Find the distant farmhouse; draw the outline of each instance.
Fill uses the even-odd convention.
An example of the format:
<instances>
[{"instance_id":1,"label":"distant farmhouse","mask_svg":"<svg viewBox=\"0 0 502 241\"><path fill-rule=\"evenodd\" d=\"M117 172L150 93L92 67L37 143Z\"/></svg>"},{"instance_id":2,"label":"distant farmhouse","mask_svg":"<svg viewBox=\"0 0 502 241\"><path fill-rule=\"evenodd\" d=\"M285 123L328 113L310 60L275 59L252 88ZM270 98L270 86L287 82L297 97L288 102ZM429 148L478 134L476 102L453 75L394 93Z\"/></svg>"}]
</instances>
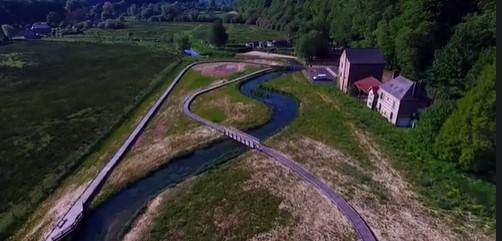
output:
<instances>
[{"instance_id":1,"label":"distant farmhouse","mask_svg":"<svg viewBox=\"0 0 502 241\"><path fill-rule=\"evenodd\" d=\"M266 41L249 41L244 44L248 47L257 48L288 48L293 46L293 45L292 41L288 40L268 40Z\"/></svg>"},{"instance_id":2,"label":"distant farmhouse","mask_svg":"<svg viewBox=\"0 0 502 241\"><path fill-rule=\"evenodd\" d=\"M52 29L47 23L43 22L38 22L40 23L34 23L31 27L27 27L24 32L24 38L27 39L38 39L44 36L49 36L52 30Z\"/></svg>"},{"instance_id":3,"label":"distant farmhouse","mask_svg":"<svg viewBox=\"0 0 502 241\"><path fill-rule=\"evenodd\" d=\"M292 47L293 45L291 41L289 40L268 40L266 44L268 48L269 47L273 47L284 48Z\"/></svg>"},{"instance_id":4,"label":"distant farmhouse","mask_svg":"<svg viewBox=\"0 0 502 241\"><path fill-rule=\"evenodd\" d=\"M364 101L367 107L377 111L391 123L396 126L403 127L408 127L412 126L412 122L418 115L421 110L429 104L425 89L421 84L414 82L395 72L393 79L385 83L382 82L384 67L384 58L382 52L377 48L346 48L340 57L338 73L339 73L339 87L342 92L348 93L350 89L352 94L356 95L359 99Z\"/></svg>"},{"instance_id":5,"label":"distant farmhouse","mask_svg":"<svg viewBox=\"0 0 502 241\"><path fill-rule=\"evenodd\" d=\"M420 110L428 105L428 101L426 95L425 90L421 84L412 81L400 75L390 81L380 85L377 91L377 94L372 93L372 99L377 98L377 111L391 123L396 126L403 127L409 127L412 125L412 121L416 116Z\"/></svg>"},{"instance_id":6,"label":"distant farmhouse","mask_svg":"<svg viewBox=\"0 0 502 241\"><path fill-rule=\"evenodd\" d=\"M382 52L377 48L346 48L343 52L340 58L338 73L339 79L339 87L342 92L348 93L354 82L370 76L381 82L384 69L384 58Z\"/></svg>"},{"instance_id":7,"label":"distant farmhouse","mask_svg":"<svg viewBox=\"0 0 502 241\"><path fill-rule=\"evenodd\" d=\"M45 22L37 22L39 23L34 23L31 28L32 32L36 33L35 34L48 36L51 32L52 28L51 29L50 25Z\"/></svg>"}]
</instances>

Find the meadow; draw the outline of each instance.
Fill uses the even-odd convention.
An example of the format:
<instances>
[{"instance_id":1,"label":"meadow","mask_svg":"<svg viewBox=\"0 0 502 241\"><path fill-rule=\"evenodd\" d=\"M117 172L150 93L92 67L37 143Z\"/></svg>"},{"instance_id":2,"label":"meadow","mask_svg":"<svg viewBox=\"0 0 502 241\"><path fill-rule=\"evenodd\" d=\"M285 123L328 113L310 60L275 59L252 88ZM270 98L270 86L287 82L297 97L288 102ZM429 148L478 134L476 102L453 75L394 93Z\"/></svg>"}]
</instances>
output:
<instances>
[{"instance_id":1,"label":"meadow","mask_svg":"<svg viewBox=\"0 0 502 241\"><path fill-rule=\"evenodd\" d=\"M21 222L25 216L56 188L64 177L73 171L92 150L159 84L178 56L162 51L152 51L148 49L119 44L111 45L99 45L91 43L71 43L40 41L21 41L0 47L0 169L2 173L0 180L1 191L0 200L0 238L6 238L12 231L13 224Z\"/></svg>"},{"instance_id":2,"label":"meadow","mask_svg":"<svg viewBox=\"0 0 502 241\"><path fill-rule=\"evenodd\" d=\"M375 171L368 159L368 149L354 136L354 129L364 130L382 149L382 154L391 158L394 165L405 175L416 191L421 194L420 198L423 203L437 210L442 210L453 215L456 222L462 223L474 216L478 226L483 228L487 233L491 233L495 230L496 216L496 185L465 174L454 166L454 164L432 160L430 156L418 150L416 141L413 137L413 130L408 128L397 128L391 125L376 112L368 109L365 104L339 91L336 85L311 85L300 72L292 75L270 81L264 84L263 88L284 92L298 99L304 107L295 121L280 134L279 139L288 138L293 135L299 135L309 137L335 147L343 152L348 153L363 166ZM370 184L375 192L379 192L378 187ZM386 193L376 193L380 197L384 197ZM360 178L361 174L353 173ZM350 171L347 167L344 171Z\"/></svg>"},{"instance_id":3,"label":"meadow","mask_svg":"<svg viewBox=\"0 0 502 241\"><path fill-rule=\"evenodd\" d=\"M208 29L211 23L188 23L166 22L142 22L130 21L126 29L106 29L92 28L87 30L82 34L64 36L63 38L50 38L50 40L76 42L91 42L110 43L127 42L132 44L152 47L170 51L174 51L173 35L184 32L190 36L192 47L202 55L212 57L232 57L234 50L245 47L244 43L251 40L262 41L273 39L286 39L287 33L283 32L260 28L255 26L239 24L224 24L227 30L229 36L228 47L217 49L211 47L205 43Z\"/></svg>"},{"instance_id":4,"label":"meadow","mask_svg":"<svg viewBox=\"0 0 502 241\"><path fill-rule=\"evenodd\" d=\"M211 23L200 23L196 22L192 23L162 22L158 22L154 23L150 22L128 22L128 27L124 29L104 29L94 28L86 30L83 35L69 35L64 38L93 37L99 37L108 39L123 40L129 39L128 34L131 33L133 38L147 40L163 40L170 35L172 36L177 33L184 32L192 36L194 42L195 41L206 40L207 32ZM229 35L229 44L240 44L251 40L262 41L272 39L282 39L287 37L286 33L267 29L260 28L256 26L239 24L224 24Z\"/></svg>"},{"instance_id":5,"label":"meadow","mask_svg":"<svg viewBox=\"0 0 502 241\"><path fill-rule=\"evenodd\" d=\"M353 205L360 210L383 240L430 239L437 230L424 229L422 225L427 225L428 220L444 222L458 237L473 238L465 233L472 229L462 229L467 226L487 235L493 235L495 225L495 185L464 175L450 163L433 162L421 156L414 149L412 129L396 128L389 124L377 113L367 109L363 103L347 95L340 93L336 85L313 85L300 73L295 73L266 82L262 88L282 92L296 98L300 105L300 112L292 123L276 135L265 141L266 145L276 148L312 171L318 176L329 182ZM279 207L292 201L267 190L277 189L286 192L288 184L298 188L293 181L276 173L280 168L264 167L264 156L253 156L251 151L190 180L166 192L158 213L151 214L154 218L144 239L151 240L182 236L185 240L217 240L229 235L235 240L247 240L280 227L293 230L309 212L303 211L296 216ZM375 177L388 171L381 166L392 164L411 185L410 189L421 195L409 196L397 194L389 186L395 188L402 180L393 176L387 183ZM272 172L271 177L280 177L281 185L274 179L263 189L251 189L246 185L251 179ZM203 108L197 111L203 116L217 122L225 122L230 117L214 109ZM222 95L231 95L236 88L230 86L201 96L199 101L204 102ZM367 135L373 146L379 147L377 157L359 134ZM334 149L347 155L346 159L330 156ZM427 207L414 209L406 204L418 202ZM401 219L404 213L414 212L411 220ZM453 234L443 238L456 241ZM401 228L404 232L392 231ZM221 112L226 106L219 106ZM385 159L388 163L379 162ZM264 169L251 168L258 166ZM347 237L342 240L353 240Z\"/></svg>"}]
</instances>

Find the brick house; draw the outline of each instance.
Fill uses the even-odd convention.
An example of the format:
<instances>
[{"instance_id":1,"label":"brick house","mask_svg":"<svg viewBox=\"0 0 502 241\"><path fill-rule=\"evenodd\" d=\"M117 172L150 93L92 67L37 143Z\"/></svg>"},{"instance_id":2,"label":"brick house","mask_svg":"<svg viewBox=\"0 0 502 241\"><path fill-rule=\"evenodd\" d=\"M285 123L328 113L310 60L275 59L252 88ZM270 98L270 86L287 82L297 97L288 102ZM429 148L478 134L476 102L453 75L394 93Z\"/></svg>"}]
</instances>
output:
<instances>
[{"instance_id":1,"label":"brick house","mask_svg":"<svg viewBox=\"0 0 502 241\"><path fill-rule=\"evenodd\" d=\"M372 76L379 81L382 81L382 79L384 68L384 58L382 52L377 48L346 48L343 52L340 58L338 73L339 79L338 81L340 90L345 93L348 93L354 82L361 79Z\"/></svg>"},{"instance_id":2,"label":"brick house","mask_svg":"<svg viewBox=\"0 0 502 241\"><path fill-rule=\"evenodd\" d=\"M424 98L425 96L425 91L422 86L400 75L393 79L379 86L376 97L378 98L376 110L391 123L396 126L403 127L409 127L412 125L412 121L417 114L419 109L425 106Z\"/></svg>"}]
</instances>

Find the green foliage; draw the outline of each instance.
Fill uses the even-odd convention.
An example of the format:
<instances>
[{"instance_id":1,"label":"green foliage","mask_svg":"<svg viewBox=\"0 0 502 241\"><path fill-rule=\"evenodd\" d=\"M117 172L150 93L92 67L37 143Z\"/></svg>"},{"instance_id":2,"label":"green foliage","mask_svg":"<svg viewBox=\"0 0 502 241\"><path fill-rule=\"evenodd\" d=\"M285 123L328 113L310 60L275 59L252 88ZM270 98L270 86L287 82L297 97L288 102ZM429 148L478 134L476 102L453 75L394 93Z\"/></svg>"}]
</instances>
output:
<instances>
[{"instance_id":1,"label":"green foliage","mask_svg":"<svg viewBox=\"0 0 502 241\"><path fill-rule=\"evenodd\" d=\"M118 44L112 45L99 45L87 43L69 43L40 41L27 43L23 41L3 46L0 50L0 57L7 53L20 53L20 60L27 63L18 67L0 65L0 87L0 161L2 193L0 197L0 239L4 241L15 225L25 221L26 215L32 212L34 207L56 188L61 180L78 166L82 160L142 99L159 80L154 78L175 58L167 52L154 52L147 49ZM4 219L11 211L15 211L17 218L13 221ZM57 71L43 71L54 66L59 66ZM52 53L65 53L56 56Z\"/></svg>"},{"instance_id":2,"label":"green foliage","mask_svg":"<svg viewBox=\"0 0 502 241\"><path fill-rule=\"evenodd\" d=\"M395 167L413 184L413 188L421 194L420 198L427 206L445 209L459 214L460 218L464 219L466 215L474 215L480 218L480 226L494 232L496 219L496 185L487 181L477 179L460 171L451 163L437 160L429 154L430 150L417 149L414 130L400 128L396 128L389 124L376 112L370 110L356 99L352 97L341 93L336 86L328 85L311 85L301 73L297 73L273 80L264 84L268 88L283 91L296 97L301 103L301 108L297 118L280 134L287 138L293 135L299 135L306 136L334 147L351 156L353 160L360 161L363 165L367 165L367 150L361 146L360 142L354 135L352 127L354 126L368 133L374 142L378 144L383 154L389 157Z\"/></svg>"},{"instance_id":3,"label":"green foliage","mask_svg":"<svg viewBox=\"0 0 502 241\"><path fill-rule=\"evenodd\" d=\"M208 31L208 42L217 47L221 47L225 45L227 42L229 37L227 33L225 28L222 23L222 20L218 19L211 26Z\"/></svg>"},{"instance_id":4,"label":"green foliage","mask_svg":"<svg viewBox=\"0 0 502 241\"><path fill-rule=\"evenodd\" d=\"M495 35L496 22L495 11L490 11L481 15L476 15L468 17L465 22L456 27L453 35L445 48L437 52L435 56L434 62L430 70L430 84L434 86L444 86L452 96L464 93L467 89L469 82L464 81L465 76L471 67L475 64L481 53L484 49L495 45L496 36Z\"/></svg>"},{"instance_id":5,"label":"green foliage","mask_svg":"<svg viewBox=\"0 0 502 241\"><path fill-rule=\"evenodd\" d=\"M496 47L492 47L485 49L480 55L475 65L471 68L467 74L465 79L467 88L472 88L476 83L478 78L481 74L485 67L491 64L496 57Z\"/></svg>"},{"instance_id":6,"label":"green foliage","mask_svg":"<svg viewBox=\"0 0 502 241\"><path fill-rule=\"evenodd\" d=\"M79 2L81 1L75 0L67 0L66 3L65 9L69 12L71 12L82 7L81 3Z\"/></svg>"},{"instance_id":7,"label":"green foliage","mask_svg":"<svg viewBox=\"0 0 502 241\"><path fill-rule=\"evenodd\" d=\"M458 163L466 170L476 172L494 172L496 160L495 154L496 146L496 63L494 59L492 64L485 67L480 75L476 84L458 103L458 108L447 120L438 136L434 147L439 156L443 160Z\"/></svg>"},{"instance_id":8,"label":"green foliage","mask_svg":"<svg viewBox=\"0 0 502 241\"><path fill-rule=\"evenodd\" d=\"M307 58L315 56L319 56L323 55L326 49L324 40L321 32L316 30L312 30L307 34L301 36L298 40L295 45L295 51L298 56L302 58Z\"/></svg>"},{"instance_id":9,"label":"green foliage","mask_svg":"<svg viewBox=\"0 0 502 241\"><path fill-rule=\"evenodd\" d=\"M174 42L175 40L176 48L181 52L182 52L186 49L189 49L191 45L190 42L190 36L187 34L183 32L184 33L179 33L174 35Z\"/></svg>"},{"instance_id":10,"label":"green foliage","mask_svg":"<svg viewBox=\"0 0 502 241\"><path fill-rule=\"evenodd\" d=\"M420 120L416 122L416 128L414 129L414 133L416 140L416 144L422 148L424 152L429 152L432 148L434 144L436 137L439 133L443 124L449 116L454 110L455 106L453 101L445 100L438 103L426 109L420 116Z\"/></svg>"},{"instance_id":11,"label":"green foliage","mask_svg":"<svg viewBox=\"0 0 502 241\"><path fill-rule=\"evenodd\" d=\"M62 17L56 12L52 11L47 15L46 19L47 23L51 25L52 27L56 27L59 26L59 25L62 20Z\"/></svg>"}]
</instances>

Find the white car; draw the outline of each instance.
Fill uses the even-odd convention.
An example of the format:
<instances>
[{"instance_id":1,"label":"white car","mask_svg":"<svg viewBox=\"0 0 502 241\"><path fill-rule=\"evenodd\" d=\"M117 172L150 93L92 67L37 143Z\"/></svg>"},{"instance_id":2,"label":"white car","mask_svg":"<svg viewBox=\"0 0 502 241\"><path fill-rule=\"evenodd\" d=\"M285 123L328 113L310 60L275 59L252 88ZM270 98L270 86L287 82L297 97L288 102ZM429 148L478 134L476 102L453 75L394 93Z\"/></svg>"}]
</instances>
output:
<instances>
[{"instance_id":1,"label":"white car","mask_svg":"<svg viewBox=\"0 0 502 241\"><path fill-rule=\"evenodd\" d=\"M312 78L315 80L328 80L327 75L325 74L319 74L315 76Z\"/></svg>"}]
</instances>

